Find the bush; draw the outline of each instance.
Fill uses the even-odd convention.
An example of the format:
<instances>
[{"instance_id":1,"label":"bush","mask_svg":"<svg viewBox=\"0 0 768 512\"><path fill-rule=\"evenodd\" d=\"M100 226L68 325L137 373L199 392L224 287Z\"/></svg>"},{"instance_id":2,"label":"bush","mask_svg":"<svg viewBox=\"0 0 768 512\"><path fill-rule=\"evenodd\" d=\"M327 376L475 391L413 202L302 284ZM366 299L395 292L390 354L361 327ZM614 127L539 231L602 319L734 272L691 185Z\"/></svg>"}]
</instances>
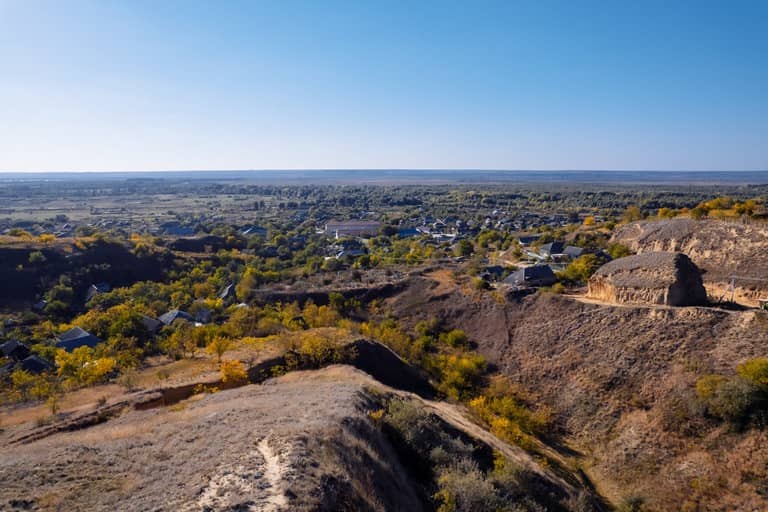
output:
<instances>
[{"instance_id":1,"label":"bush","mask_svg":"<svg viewBox=\"0 0 768 512\"><path fill-rule=\"evenodd\" d=\"M468 344L468 340L464 330L455 329L448 332L441 333L439 337L440 342L446 344L451 347L457 348L460 347L464 347Z\"/></svg>"},{"instance_id":2,"label":"bush","mask_svg":"<svg viewBox=\"0 0 768 512\"><path fill-rule=\"evenodd\" d=\"M106 381L112 374L118 364L115 359L111 357L95 357L93 349L86 346L75 348L71 353L60 349L56 353L56 364L58 368L58 374L65 379L68 384L73 386L92 385Z\"/></svg>"},{"instance_id":3,"label":"bush","mask_svg":"<svg viewBox=\"0 0 768 512\"><path fill-rule=\"evenodd\" d=\"M436 429L436 422L434 418L426 413L413 401L396 398L389 401L386 408L385 421L401 435L407 444L418 449L427 447L431 436L430 432Z\"/></svg>"},{"instance_id":4,"label":"bush","mask_svg":"<svg viewBox=\"0 0 768 512\"><path fill-rule=\"evenodd\" d=\"M124 387L128 391L133 391L137 389L138 381L138 374L134 368L126 368L121 374L118 380L120 385Z\"/></svg>"},{"instance_id":5,"label":"bush","mask_svg":"<svg viewBox=\"0 0 768 512\"><path fill-rule=\"evenodd\" d=\"M455 400L468 399L479 384L486 367L486 362L483 357L473 354L463 354L459 355L438 355L430 360L428 365L433 372L437 374L439 380L438 389L449 397Z\"/></svg>"},{"instance_id":6,"label":"bush","mask_svg":"<svg viewBox=\"0 0 768 512\"><path fill-rule=\"evenodd\" d=\"M248 381L248 377L246 369L243 363L238 360L226 360L221 363L221 377L222 383L233 384L243 384Z\"/></svg>"},{"instance_id":7,"label":"bush","mask_svg":"<svg viewBox=\"0 0 768 512\"><path fill-rule=\"evenodd\" d=\"M605 263L603 258L599 258L596 254L586 254L577 258L569 264L561 274L562 278L568 281L586 283L602 264Z\"/></svg>"},{"instance_id":8,"label":"bush","mask_svg":"<svg viewBox=\"0 0 768 512\"><path fill-rule=\"evenodd\" d=\"M747 361L737 366L737 374L754 385L764 391L768 391L768 358L755 358Z\"/></svg>"},{"instance_id":9,"label":"bush","mask_svg":"<svg viewBox=\"0 0 768 512\"><path fill-rule=\"evenodd\" d=\"M44 264L47 260L43 253L39 251L34 251L29 254L29 263L33 265Z\"/></svg>"},{"instance_id":10,"label":"bush","mask_svg":"<svg viewBox=\"0 0 768 512\"><path fill-rule=\"evenodd\" d=\"M479 469L476 464L467 460L461 460L452 466L441 471L438 480L439 491L434 496L438 503L438 512L467 512L499 510L505 505L496 494L494 486Z\"/></svg>"},{"instance_id":11,"label":"bush","mask_svg":"<svg viewBox=\"0 0 768 512\"><path fill-rule=\"evenodd\" d=\"M297 351L302 357L302 359L313 367L319 367L326 364L341 362L344 360L343 347L339 346L337 343L330 339L311 332L302 333L300 344Z\"/></svg>"},{"instance_id":12,"label":"bush","mask_svg":"<svg viewBox=\"0 0 768 512\"><path fill-rule=\"evenodd\" d=\"M746 419L753 405L758 399L756 386L749 381L739 376L728 378L720 376L707 376L697 381L697 393L710 415L732 422L741 423Z\"/></svg>"}]
</instances>

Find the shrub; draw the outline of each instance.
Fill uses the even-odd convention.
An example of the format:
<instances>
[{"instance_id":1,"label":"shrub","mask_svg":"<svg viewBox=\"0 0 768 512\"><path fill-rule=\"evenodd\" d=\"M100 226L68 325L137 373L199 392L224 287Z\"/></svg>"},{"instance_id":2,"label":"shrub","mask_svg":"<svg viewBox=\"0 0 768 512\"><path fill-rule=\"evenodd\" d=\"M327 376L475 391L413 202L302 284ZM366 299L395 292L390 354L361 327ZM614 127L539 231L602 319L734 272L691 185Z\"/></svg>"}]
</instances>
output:
<instances>
[{"instance_id":1,"label":"shrub","mask_svg":"<svg viewBox=\"0 0 768 512\"><path fill-rule=\"evenodd\" d=\"M632 251L627 247L619 243L615 243L608 246L607 252L612 259L616 259L628 256L632 254Z\"/></svg>"},{"instance_id":2,"label":"shrub","mask_svg":"<svg viewBox=\"0 0 768 512\"><path fill-rule=\"evenodd\" d=\"M489 282L484 279L480 277L476 277L475 279L474 277L474 287L475 289L480 291L489 290L492 288Z\"/></svg>"},{"instance_id":3,"label":"shrub","mask_svg":"<svg viewBox=\"0 0 768 512\"><path fill-rule=\"evenodd\" d=\"M553 285L549 287L542 287L538 290L542 293L561 294L565 292L565 284L558 282Z\"/></svg>"},{"instance_id":4,"label":"shrub","mask_svg":"<svg viewBox=\"0 0 768 512\"><path fill-rule=\"evenodd\" d=\"M603 258L599 258L596 254L584 254L570 263L561 274L562 278L569 281L585 283L604 262Z\"/></svg>"},{"instance_id":5,"label":"shrub","mask_svg":"<svg viewBox=\"0 0 768 512\"><path fill-rule=\"evenodd\" d=\"M29 254L29 263L33 265L44 264L47 260L43 253L39 251L34 251Z\"/></svg>"},{"instance_id":6,"label":"shrub","mask_svg":"<svg viewBox=\"0 0 768 512\"><path fill-rule=\"evenodd\" d=\"M737 366L737 371L738 375L764 391L768 391L768 358L755 358L747 361Z\"/></svg>"},{"instance_id":7,"label":"shrub","mask_svg":"<svg viewBox=\"0 0 768 512\"><path fill-rule=\"evenodd\" d=\"M437 512L472 512L484 510L498 510L505 505L496 493L493 485L479 469L475 463L463 460L442 471L438 478L439 491L434 496L438 504Z\"/></svg>"},{"instance_id":8,"label":"shrub","mask_svg":"<svg viewBox=\"0 0 768 512\"><path fill-rule=\"evenodd\" d=\"M330 339L311 332L302 333L300 344L297 350L304 360L314 367L319 367L325 364L340 362L343 360L343 348Z\"/></svg>"},{"instance_id":9,"label":"shrub","mask_svg":"<svg viewBox=\"0 0 768 512\"><path fill-rule=\"evenodd\" d=\"M134 368L126 368L121 374L118 380L120 385L124 387L128 391L133 391L137 389L138 381L138 374Z\"/></svg>"},{"instance_id":10,"label":"shrub","mask_svg":"<svg viewBox=\"0 0 768 512\"><path fill-rule=\"evenodd\" d=\"M396 398L389 401L386 408L385 421L401 435L407 444L418 448L426 448L429 443L430 432L436 428L436 423L434 418L424 412L422 408L418 407L413 401Z\"/></svg>"},{"instance_id":11,"label":"shrub","mask_svg":"<svg viewBox=\"0 0 768 512\"><path fill-rule=\"evenodd\" d=\"M479 385L486 366L485 359L481 356L473 354L461 354L459 355L438 355L430 359L428 366L436 373L439 379L438 389L451 398L457 400L470 398L474 390Z\"/></svg>"},{"instance_id":12,"label":"shrub","mask_svg":"<svg viewBox=\"0 0 768 512\"><path fill-rule=\"evenodd\" d=\"M642 512L646 509L644 505L645 501L642 497L638 496L632 496L622 500L622 501L617 508L617 512Z\"/></svg>"},{"instance_id":13,"label":"shrub","mask_svg":"<svg viewBox=\"0 0 768 512\"><path fill-rule=\"evenodd\" d=\"M63 350L58 350L56 356L56 363L59 376L64 377L67 384L75 386L92 385L106 381L116 368L117 364L116 360L111 357L95 357L93 349L83 346L75 349L70 353Z\"/></svg>"},{"instance_id":14,"label":"shrub","mask_svg":"<svg viewBox=\"0 0 768 512\"><path fill-rule=\"evenodd\" d=\"M234 384L242 384L248 381L248 377L246 369L243 363L238 360L226 360L221 363L221 379L223 383Z\"/></svg>"},{"instance_id":15,"label":"shrub","mask_svg":"<svg viewBox=\"0 0 768 512\"><path fill-rule=\"evenodd\" d=\"M721 419L739 423L746 418L757 398L757 387L749 381L739 376L728 378L713 375L704 377L697 382L697 393L707 409L708 413Z\"/></svg>"},{"instance_id":16,"label":"shrub","mask_svg":"<svg viewBox=\"0 0 768 512\"><path fill-rule=\"evenodd\" d=\"M448 332L441 333L439 337L440 342L446 344L451 347L457 348L466 346L468 342L467 336L463 330L455 329Z\"/></svg>"}]
</instances>

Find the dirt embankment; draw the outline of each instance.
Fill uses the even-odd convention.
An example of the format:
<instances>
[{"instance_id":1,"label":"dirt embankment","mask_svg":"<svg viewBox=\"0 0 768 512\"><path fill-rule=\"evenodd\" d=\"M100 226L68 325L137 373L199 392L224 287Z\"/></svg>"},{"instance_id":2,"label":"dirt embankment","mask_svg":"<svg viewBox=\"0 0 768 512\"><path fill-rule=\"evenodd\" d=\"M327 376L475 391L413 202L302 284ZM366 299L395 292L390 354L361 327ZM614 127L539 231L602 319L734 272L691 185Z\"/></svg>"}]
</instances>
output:
<instances>
[{"instance_id":1,"label":"dirt embankment","mask_svg":"<svg viewBox=\"0 0 768 512\"><path fill-rule=\"evenodd\" d=\"M768 317L761 311L730 312L706 307L674 308L588 304L563 296L540 294L502 303L489 292L469 296L461 291L430 293L442 285L422 279L413 281L409 288L386 302L395 315L411 325L425 318L438 318L446 328L463 328L482 354L535 399L552 407L558 428L566 441L584 453L581 462L600 491L616 502L635 494L644 496L652 510L678 510L687 499L707 509L767 510L768 506L768 479L766 433L755 429L736 433L716 423L701 424L695 434L682 433L668 425L676 415L674 405L695 396L695 380L708 373L733 374L736 365L746 359L768 355Z\"/></svg>"},{"instance_id":2,"label":"dirt embankment","mask_svg":"<svg viewBox=\"0 0 768 512\"><path fill-rule=\"evenodd\" d=\"M765 254L768 247L768 225L761 223L749 223L715 220L680 219L636 222L618 229L612 240L625 245L635 252L678 251L685 253L705 272L704 281L711 296L720 299L725 293L725 286L732 276L736 276L737 298L751 303L768 293L768 259Z\"/></svg>"},{"instance_id":3,"label":"dirt embankment","mask_svg":"<svg viewBox=\"0 0 768 512\"><path fill-rule=\"evenodd\" d=\"M500 451L539 477L549 496L564 500L573 499L581 491L544 469L520 449L506 444L467 420L459 407L433 402L384 386L364 373L347 366L333 366L321 370L292 373L261 385L251 385L207 395L196 395L173 406L129 411L96 425L17 445L0 458L0 508L12 510L155 510L350 511L424 510L426 499L398 450L367 413L380 407L381 393L393 393L417 402L438 418L442 429L456 429L467 441Z\"/></svg>"}]
</instances>

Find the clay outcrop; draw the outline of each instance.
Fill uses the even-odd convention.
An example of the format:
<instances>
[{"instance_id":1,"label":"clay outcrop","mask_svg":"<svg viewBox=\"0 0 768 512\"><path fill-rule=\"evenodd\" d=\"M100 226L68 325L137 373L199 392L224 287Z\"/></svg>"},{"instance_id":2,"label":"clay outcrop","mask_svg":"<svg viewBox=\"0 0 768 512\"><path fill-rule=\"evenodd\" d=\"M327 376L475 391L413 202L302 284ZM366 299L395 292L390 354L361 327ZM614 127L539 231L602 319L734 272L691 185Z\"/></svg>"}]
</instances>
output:
<instances>
[{"instance_id":1,"label":"clay outcrop","mask_svg":"<svg viewBox=\"0 0 768 512\"><path fill-rule=\"evenodd\" d=\"M593 275L588 284L588 295L592 298L618 304L635 304L681 306L703 305L707 303L707 296L702 279L702 272L685 254L678 252L648 252L614 260L604 265Z\"/></svg>"}]
</instances>

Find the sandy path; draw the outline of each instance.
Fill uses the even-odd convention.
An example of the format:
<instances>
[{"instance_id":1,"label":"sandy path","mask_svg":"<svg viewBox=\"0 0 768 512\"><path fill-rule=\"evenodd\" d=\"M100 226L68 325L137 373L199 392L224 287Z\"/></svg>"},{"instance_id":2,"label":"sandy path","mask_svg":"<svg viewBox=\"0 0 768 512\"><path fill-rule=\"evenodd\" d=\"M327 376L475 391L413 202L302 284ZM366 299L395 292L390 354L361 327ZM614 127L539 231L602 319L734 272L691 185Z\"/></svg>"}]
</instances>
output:
<instances>
[{"instance_id":1,"label":"sandy path","mask_svg":"<svg viewBox=\"0 0 768 512\"><path fill-rule=\"evenodd\" d=\"M287 499L281 487L281 482L284 469L279 457L272 449L266 436L258 445L257 448L265 462L264 477L269 485L269 494L266 499L267 505L264 511L276 511L281 507L287 505Z\"/></svg>"}]
</instances>

